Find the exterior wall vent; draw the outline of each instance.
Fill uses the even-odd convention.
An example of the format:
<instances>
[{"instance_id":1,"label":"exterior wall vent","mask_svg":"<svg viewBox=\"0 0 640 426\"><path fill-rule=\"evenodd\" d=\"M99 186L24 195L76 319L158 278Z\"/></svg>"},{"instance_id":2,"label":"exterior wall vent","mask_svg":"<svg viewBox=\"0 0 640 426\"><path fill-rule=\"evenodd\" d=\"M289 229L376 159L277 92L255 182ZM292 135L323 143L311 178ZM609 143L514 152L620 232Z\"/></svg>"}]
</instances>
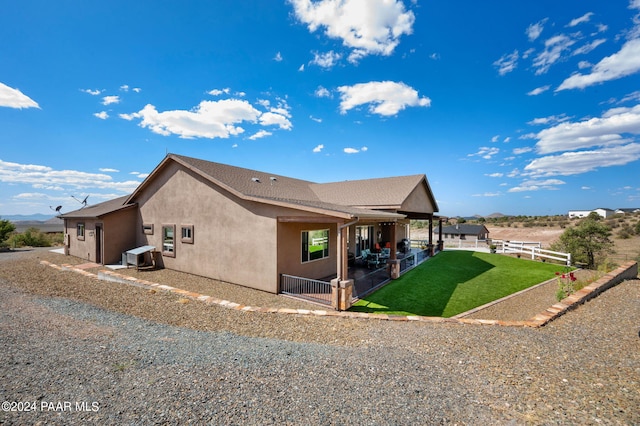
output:
<instances>
[{"instance_id":1,"label":"exterior wall vent","mask_svg":"<svg viewBox=\"0 0 640 426\"><path fill-rule=\"evenodd\" d=\"M260 179L255 177L253 177L252 180L253 182L260 183Z\"/></svg>"}]
</instances>

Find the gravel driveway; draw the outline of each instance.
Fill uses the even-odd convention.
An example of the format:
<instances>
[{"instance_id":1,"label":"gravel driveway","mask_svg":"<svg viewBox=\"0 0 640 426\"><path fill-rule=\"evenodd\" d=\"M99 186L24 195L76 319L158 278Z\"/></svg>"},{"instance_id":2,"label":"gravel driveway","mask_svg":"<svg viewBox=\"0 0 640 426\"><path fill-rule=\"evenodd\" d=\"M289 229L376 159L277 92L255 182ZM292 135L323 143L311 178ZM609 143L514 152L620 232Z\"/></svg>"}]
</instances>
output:
<instances>
[{"instance_id":1,"label":"gravel driveway","mask_svg":"<svg viewBox=\"0 0 640 426\"><path fill-rule=\"evenodd\" d=\"M9 402L0 413L0 424L412 424L640 424L640 281L627 281L540 329L348 319L243 312L181 299L175 295L95 280L40 265L39 260L52 255L36 251L0 261L0 402Z\"/></svg>"}]
</instances>

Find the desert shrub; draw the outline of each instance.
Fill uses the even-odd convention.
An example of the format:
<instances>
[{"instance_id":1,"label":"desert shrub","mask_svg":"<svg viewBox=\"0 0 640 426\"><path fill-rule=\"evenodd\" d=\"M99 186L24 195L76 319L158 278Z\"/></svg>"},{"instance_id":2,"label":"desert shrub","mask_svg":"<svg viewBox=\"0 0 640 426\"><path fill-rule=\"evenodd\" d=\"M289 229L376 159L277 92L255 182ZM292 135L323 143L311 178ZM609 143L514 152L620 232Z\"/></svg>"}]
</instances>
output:
<instances>
[{"instance_id":1,"label":"desert shrub","mask_svg":"<svg viewBox=\"0 0 640 426\"><path fill-rule=\"evenodd\" d=\"M10 221L6 220L0 220L0 247L6 247L7 245L6 241L9 235L10 234L15 230L15 226Z\"/></svg>"},{"instance_id":2,"label":"desert shrub","mask_svg":"<svg viewBox=\"0 0 640 426\"><path fill-rule=\"evenodd\" d=\"M638 221L635 225L634 229L634 233L640 235L640 221Z\"/></svg>"},{"instance_id":3,"label":"desert shrub","mask_svg":"<svg viewBox=\"0 0 640 426\"><path fill-rule=\"evenodd\" d=\"M616 234L618 238L623 239L627 239L631 238L634 234L634 230L629 224L625 224Z\"/></svg>"},{"instance_id":4,"label":"desert shrub","mask_svg":"<svg viewBox=\"0 0 640 426\"><path fill-rule=\"evenodd\" d=\"M607 262L606 256L613 251L614 242L610 239L611 233L611 228L601 221L598 215L593 213L581 221L577 226L568 228L562 234L557 242L551 245L552 250L571 253L572 260L577 263L582 263L586 264L588 269L595 269L600 265Z\"/></svg>"},{"instance_id":5,"label":"desert shrub","mask_svg":"<svg viewBox=\"0 0 640 426\"><path fill-rule=\"evenodd\" d=\"M51 246L51 240L47 234L43 233L36 228L29 228L22 233L13 234L9 239L10 245L14 247L22 247L26 246L35 247L47 247Z\"/></svg>"}]
</instances>

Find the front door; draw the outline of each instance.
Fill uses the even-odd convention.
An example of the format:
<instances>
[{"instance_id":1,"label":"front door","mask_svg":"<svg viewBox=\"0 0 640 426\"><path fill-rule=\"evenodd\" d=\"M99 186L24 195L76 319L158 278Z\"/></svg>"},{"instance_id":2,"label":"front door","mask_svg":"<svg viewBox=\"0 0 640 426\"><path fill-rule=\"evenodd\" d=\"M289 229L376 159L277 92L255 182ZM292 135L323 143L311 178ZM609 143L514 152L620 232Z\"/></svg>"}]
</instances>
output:
<instances>
[{"instance_id":1,"label":"front door","mask_svg":"<svg viewBox=\"0 0 640 426\"><path fill-rule=\"evenodd\" d=\"M96 263L101 264L103 263L102 254L102 224L96 224L95 231L96 253Z\"/></svg>"}]
</instances>

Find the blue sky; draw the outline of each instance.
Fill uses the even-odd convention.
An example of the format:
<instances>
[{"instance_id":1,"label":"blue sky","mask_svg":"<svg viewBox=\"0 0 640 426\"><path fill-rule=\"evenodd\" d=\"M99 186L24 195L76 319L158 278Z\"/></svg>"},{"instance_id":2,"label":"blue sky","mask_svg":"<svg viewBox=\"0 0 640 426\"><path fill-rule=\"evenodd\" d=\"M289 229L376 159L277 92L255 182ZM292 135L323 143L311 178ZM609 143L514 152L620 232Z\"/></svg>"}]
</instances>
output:
<instances>
[{"instance_id":1,"label":"blue sky","mask_svg":"<svg viewBox=\"0 0 640 426\"><path fill-rule=\"evenodd\" d=\"M494 1L359 0L115 1L110 2L25 0L4 4L0 22L0 215L55 213L50 209L61 204L63 213L81 207L72 196L92 204L130 193L169 152L319 182L426 173L443 215L486 215L496 212L531 215L565 214L569 209L640 207L640 0Z\"/></svg>"}]
</instances>

